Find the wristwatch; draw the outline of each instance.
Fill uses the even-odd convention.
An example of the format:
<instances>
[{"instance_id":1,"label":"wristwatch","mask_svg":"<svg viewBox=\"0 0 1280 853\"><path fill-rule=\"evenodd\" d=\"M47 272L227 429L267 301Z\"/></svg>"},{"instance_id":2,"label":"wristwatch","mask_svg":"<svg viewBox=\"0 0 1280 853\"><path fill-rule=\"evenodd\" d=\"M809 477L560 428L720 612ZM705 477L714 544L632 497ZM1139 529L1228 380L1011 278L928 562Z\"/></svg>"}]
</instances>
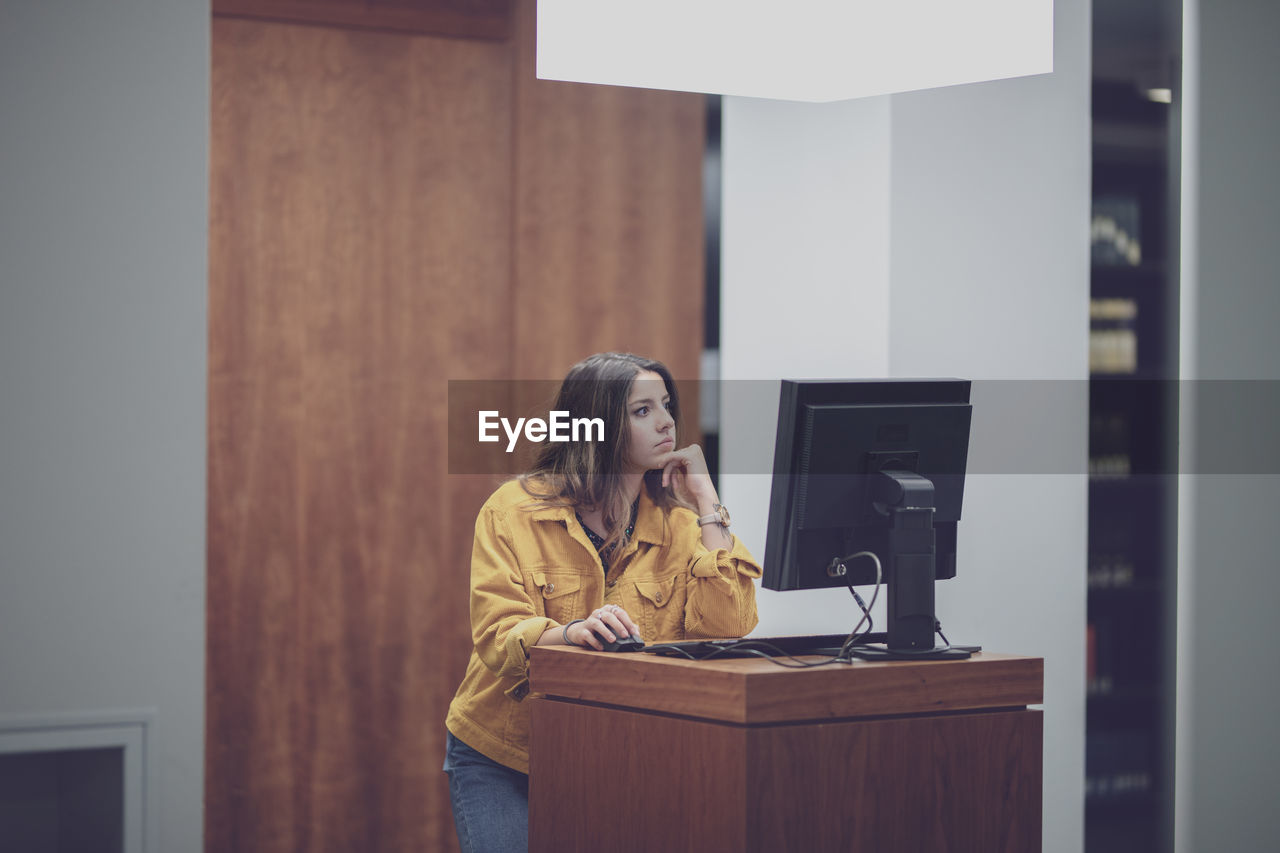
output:
<instances>
[{"instance_id":1,"label":"wristwatch","mask_svg":"<svg viewBox=\"0 0 1280 853\"><path fill-rule=\"evenodd\" d=\"M716 523L725 528L730 527L730 515L726 507L718 503L713 505L713 513L698 518L697 522L700 527L707 524Z\"/></svg>"}]
</instances>

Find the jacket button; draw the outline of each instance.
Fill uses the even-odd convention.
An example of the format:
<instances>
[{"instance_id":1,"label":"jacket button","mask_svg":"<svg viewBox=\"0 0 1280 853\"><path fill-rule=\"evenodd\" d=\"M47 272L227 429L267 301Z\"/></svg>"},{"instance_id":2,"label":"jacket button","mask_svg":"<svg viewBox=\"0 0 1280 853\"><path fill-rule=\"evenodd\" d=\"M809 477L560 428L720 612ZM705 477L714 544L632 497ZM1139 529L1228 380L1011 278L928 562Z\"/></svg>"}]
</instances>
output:
<instances>
[{"instance_id":1,"label":"jacket button","mask_svg":"<svg viewBox=\"0 0 1280 853\"><path fill-rule=\"evenodd\" d=\"M548 583L545 587L545 593L548 594L554 593L555 587L555 583Z\"/></svg>"},{"instance_id":2,"label":"jacket button","mask_svg":"<svg viewBox=\"0 0 1280 853\"><path fill-rule=\"evenodd\" d=\"M617 582L616 581L610 581L606 583L606 586L611 589L611 588L615 587Z\"/></svg>"},{"instance_id":3,"label":"jacket button","mask_svg":"<svg viewBox=\"0 0 1280 853\"><path fill-rule=\"evenodd\" d=\"M663 599L662 593L658 593L656 596L656 602L661 603Z\"/></svg>"}]
</instances>

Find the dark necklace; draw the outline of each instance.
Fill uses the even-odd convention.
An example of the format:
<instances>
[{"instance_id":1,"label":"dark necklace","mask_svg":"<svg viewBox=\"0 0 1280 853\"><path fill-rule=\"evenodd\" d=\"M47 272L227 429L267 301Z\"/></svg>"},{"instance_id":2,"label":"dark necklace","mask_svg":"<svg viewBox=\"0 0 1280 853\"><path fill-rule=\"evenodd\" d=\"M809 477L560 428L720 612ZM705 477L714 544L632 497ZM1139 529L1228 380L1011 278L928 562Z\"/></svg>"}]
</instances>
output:
<instances>
[{"instance_id":1,"label":"dark necklace","mask_svg":"<svg viewBox=\"0 0 1280 853\"><path fill-rule=\"evenodd\" d=\"M605 549L605 539L599 535L588 526L579 513L575 512L575 515L587 537L599 554L604 570L607 574L609 567L609 560L618 543L614 543ZM638 500L632 505L630 522L625 530L622 542L629 541L634 531L638 504Z\"/></svg>"}]
</instances>

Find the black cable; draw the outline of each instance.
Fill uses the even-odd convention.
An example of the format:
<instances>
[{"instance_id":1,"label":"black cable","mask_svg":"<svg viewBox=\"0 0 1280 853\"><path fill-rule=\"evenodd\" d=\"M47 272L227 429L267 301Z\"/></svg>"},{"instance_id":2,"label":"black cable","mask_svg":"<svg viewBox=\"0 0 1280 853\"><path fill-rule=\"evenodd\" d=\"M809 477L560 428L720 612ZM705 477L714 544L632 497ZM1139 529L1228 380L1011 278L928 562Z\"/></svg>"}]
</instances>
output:
<instances>
[{"instance_id":1,"label":"black cable","mask_svg":"<svg viewBox=\"0 0 1280 853\"><path fill-rule=\"evenodd\" d=\"M832 567L843 567L845 563L859 557L869 557L874 561L876 568L876 580L870 604L865 604L850 582L847 586L863 613L863 618L858 621L842 646L837 658L847 661L851 659L852 649L866 636L871 632L874 626L871 610L876 602L883 578L881 561L875 553L868 551L861 551L832 561ZM864 621L867 625L866 630L859 633Z\"/></svg>"},{"instance_id":2,"label":"black cable","mask_svg":"<svg viewBox=\"0 0 1280 853\"><path fill-rule=\"evenodd\" d=\"M857 641L853 638L860 638L872 632L874 628L874 622L871 609L875 602L875 593L873 593L873 598L870 606L865 602L850 583L847 587L862 611L863 616L850 633L850 641ZM866 630L859 633L859 630L865 621L866 625Z\"/></svg>"},{"instance_id":3,"label":"black cable","mask_svg":"<svg viewBox=\"0 0 1280 853\"><path fill-rule=\"evenodd\" d=\"M673 644L655 644L647 645L643 651L647 653L658 654L667 654L678 655L690 660L697 660L702 659L697 656L690 653L684 648Z\"/></svg>"},{"instance_id":4,"label":"black cable","mask_svg":"<svg viewBox=\"0 0 1280 853\"><path fill-rule=\"evenodd\" d=\"M763 641L747 639L717 647L712 651L703 655L691 654L687 649L675 644L660 644L647 647L645 651L653 653L665 652L677 654L689 660L707 660L731 653L756 656L787 668L808 668L839 663L852 664L851 652L861 639L871 633L875 625L871 611L876 602L883 578L881 561L875 553L868 551L860 551L843 558L834 558L829 566L829 572L858 557L869 557L874 561L876 568L876 581L870 603L865 603L850 582L847 586L863 615L843 643L839 652L820 661L804 661L774 645ZM772 649L772 654L750 646ZM867 626L865 631L861 631L864 622Z\"/></svg>"},{"instance_id":5,"label":"black cable","mask_svg":"<svg viewBox=\"0 0 1280 853\"><path fill-rule=\"evenodd\" d=\"M759 640L745 639L738 642L717 647L709 653L700 655L691 654L687 649L675 644L660 644L648 647L643 651L656 653L665 652L675 653L690 660L706 661L721 656L746 654L764 659L787 668L808 668L841 662L848 664L849 660L841 660L838 655L827 656L827 659L819 661L806 661L772 644ZM771 653L751 646L761 647L772 650Z\"/></svg>"},{"instance_id":6,"label":"black cable","mask_svg":"<svg viewBox=\"0 0 1280 853\"><path fill-rule=\"evenodd\" d=\"M847 585L863 615L843 644L839 652L819 661L805 661L773 644L760 640L747 639L717 647L707 654L695 655L679 644L658 644L646 647L645 652L676 654L690 660L703 661L730 654L747 654L764 659L786 668L808 668L840 663L853 663L851 652L861 638L870 634L874 626L871 610L877 599L882 580L881 565L877 556L871 552L859 552L844 558L831 561L833 567L860 556L869 556L875 560L877 571L877 579L870 604L865 603L851 584ZM916 656L925 657L951 649L951 644L943 632L939 621L935 619L935 630L945 643L944 647L918 651L908 650L894 650L896 655L907 657ZM754 646L772 649L772 653L749 647ZM867 630L859 633L863 622L867 623Z\"/></svg>"}]
</instances>

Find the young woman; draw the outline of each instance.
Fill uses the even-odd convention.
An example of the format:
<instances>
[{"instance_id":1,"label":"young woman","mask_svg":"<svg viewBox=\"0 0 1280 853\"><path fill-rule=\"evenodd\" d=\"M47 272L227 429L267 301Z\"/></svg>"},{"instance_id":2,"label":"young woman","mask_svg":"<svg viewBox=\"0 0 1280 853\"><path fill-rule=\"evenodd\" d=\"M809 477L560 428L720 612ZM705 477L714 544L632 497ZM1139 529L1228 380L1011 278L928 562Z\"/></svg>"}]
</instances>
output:
<instances>
[{"instance_id":1,"label":"young woman","mask_svg":"<svg viewBox=\"0 0 1280 853\"><path fill-rule=\"evenodd\" d=\"M745 635L758 623L753 582L762 570L730 530L699 445L678 445L679 398L669 370L659 362L624 353L602 353L574 365L563 382L554 408L576 418L601 418L605 425L604 441L547 442L530 472L501 486L483 506L477 518L471 570L471 615L474 646L465 677L448 711L446 762L456 826L463 852L526 850L528 815L528 709L522 702L527 693L529 648L536 645L570 644L598 649L618 638L637 636L648 642Z\"/></svg>"}]
</instances>

